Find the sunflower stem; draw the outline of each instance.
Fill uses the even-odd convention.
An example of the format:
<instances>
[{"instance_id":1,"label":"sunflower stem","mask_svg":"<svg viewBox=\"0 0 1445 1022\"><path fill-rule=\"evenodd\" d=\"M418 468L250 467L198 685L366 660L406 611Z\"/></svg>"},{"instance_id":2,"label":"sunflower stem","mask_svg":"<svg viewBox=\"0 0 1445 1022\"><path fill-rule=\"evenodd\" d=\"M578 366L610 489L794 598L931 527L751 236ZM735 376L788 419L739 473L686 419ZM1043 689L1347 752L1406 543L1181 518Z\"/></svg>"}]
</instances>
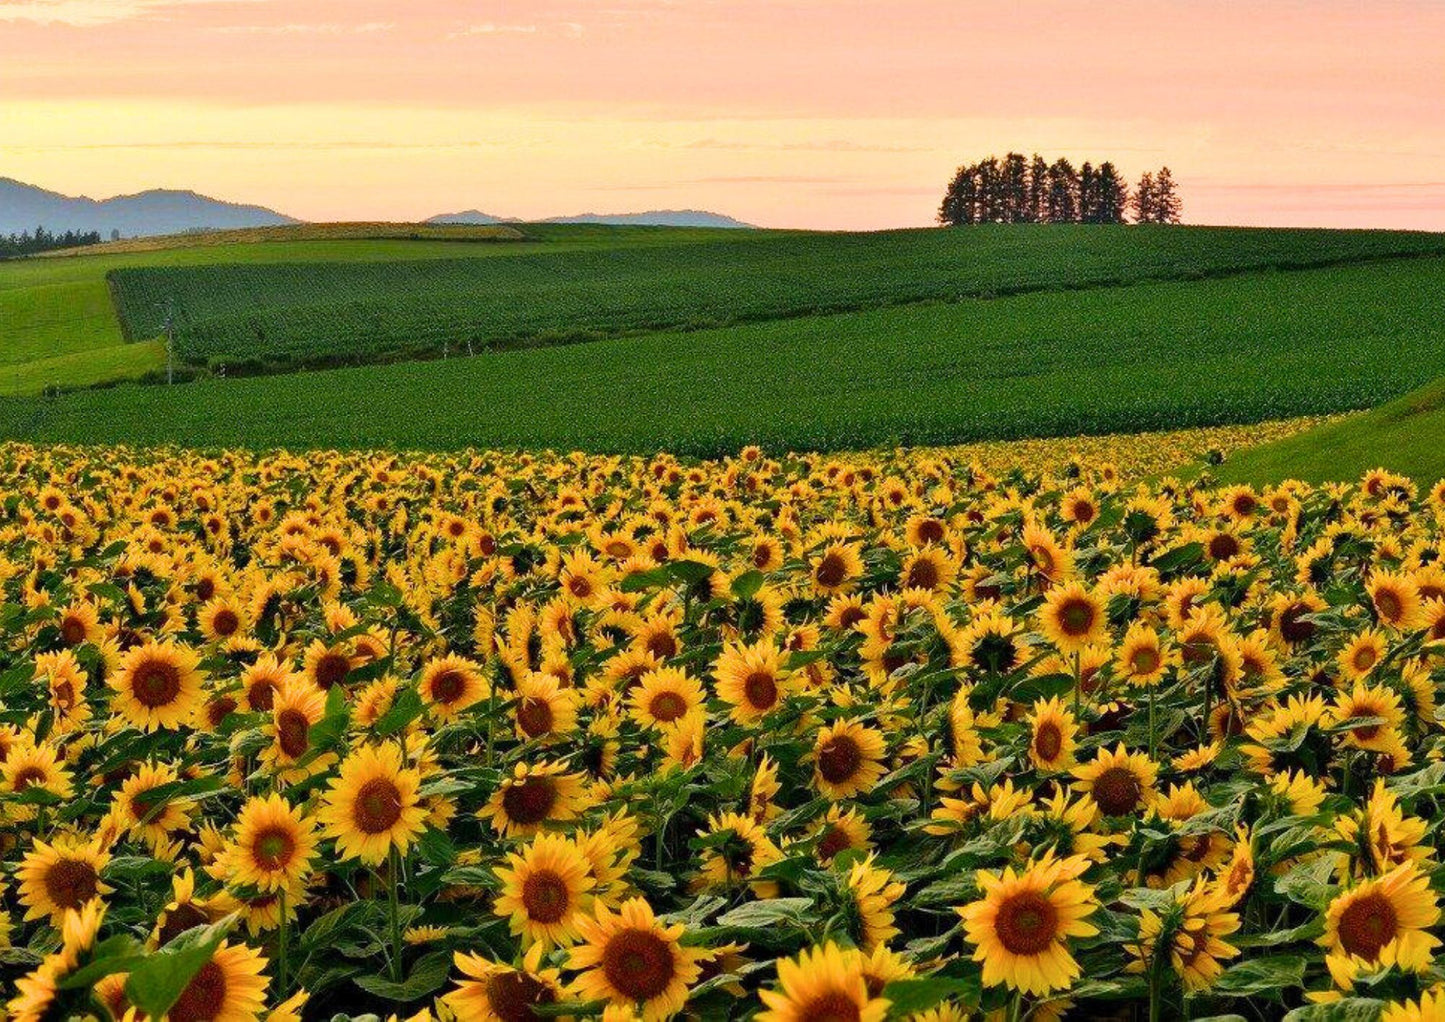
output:
<instances>
[{"instance_id":1,"label":"sunflower stem","mask_svg":"<svg viewBox=\"0 0 1445 1022\"><path fill-rule=\"evenodd\" d=\"M280 907L279 934L278 939L278 999L284 999L288 991L288 940L287 893L284 882L279 891Z\"/></svg>"},{"instance_id":2,"label":"sunflower stem","mask_svg":"<svg viewBox=\"0 0 1445 1022\"><path fill-rule=\"evenodd\" d=\"M400 860L394 845L389 852L388 887L391 942L392 946L391 969L393 982L402 982L402 936L400 923L398 887L398 878L400 870Z\"/></svg>"},{"instance_id":3,"label":"sunflower stem","mask_svg":"<svg viewBox=\"0 0 1445 1022\"><path fill-rule=\"evenodd\" d=\"M1156 756L1155 713L1155 692L1157 685L1151 683L1148 687L1148 708L1149 756L1152 762Z\"/></svg>"}]
</instances>

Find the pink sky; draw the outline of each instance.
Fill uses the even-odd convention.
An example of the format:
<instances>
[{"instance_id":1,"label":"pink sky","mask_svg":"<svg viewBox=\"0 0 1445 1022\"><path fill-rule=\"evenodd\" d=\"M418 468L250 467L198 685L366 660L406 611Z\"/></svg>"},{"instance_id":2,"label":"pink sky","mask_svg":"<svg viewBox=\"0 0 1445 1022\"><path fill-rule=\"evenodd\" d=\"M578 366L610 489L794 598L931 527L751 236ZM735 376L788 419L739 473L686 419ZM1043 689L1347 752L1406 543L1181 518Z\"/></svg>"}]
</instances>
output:
<instances>
[{"instance_id":1,"label":"pink sky","mask_svg":"<svg viewBox=\"0 0 1445 1022\"><path fill-rule=\"evenodd\" d=\"M870 228L929 224L955 165L1009 148L1119 163L1131 177L1167 162L1182 184L1188 221L1207 223L1445 228L1445 3L1440 0L1011 0L473 0L0 0L0 174L69 193L103 196L159 186L189 188L314 219L412 219L471 207L518 217L676 207L709 208L767 226Z\"/></svg>"}]
</instances>

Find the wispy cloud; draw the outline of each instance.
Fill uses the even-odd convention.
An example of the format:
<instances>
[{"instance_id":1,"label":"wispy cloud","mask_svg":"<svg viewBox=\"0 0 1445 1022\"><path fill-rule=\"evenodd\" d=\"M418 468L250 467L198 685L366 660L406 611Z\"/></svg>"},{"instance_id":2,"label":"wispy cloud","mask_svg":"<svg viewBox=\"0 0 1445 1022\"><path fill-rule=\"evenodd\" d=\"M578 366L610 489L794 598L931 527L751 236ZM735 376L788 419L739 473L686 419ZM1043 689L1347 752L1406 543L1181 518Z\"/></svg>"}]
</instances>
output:
<instances>
[{"instance_id":1,"label":"wispy cloud","mask_svg":"<svg viewBox=\"0 0 1445 1022\"><path fill-rule=\"evenodd\" d=\"M109 24L162 13L166 10L204 4L241 4L270 2L270 0L0 0L0 22L30 22L44 25L57 24L86 27Z\"/></svg>"},{"instance_id":2,"label":"wispy cloud","mask_svg":"<svg viewBox=\"0 0 1445 1022\"><path fill-rule=\"evenodd\" d=\"M502 24L491 22L485 22L467 26L453 33L453 38L458 38L504 34L536 34L539 30L539 26L535 24Z\"/></svg>"},{"instance_id":3,"label":"wispy cloud","mask_svg":"<svg viewBox=\"0 0 1445 1022\"><path fill-rule=\"evenodd\" d=\"M244 25L222 26L211 29L212 33L224 35L319 35L330 36L361 35L388 32L397 27L395 22L368 22L359 24L325 23L293 23L270 25Z\"/></svg>"},{"instance_id":4,"label":"wispy cloud","mask_svg":"<svg viewBox=\"0 0 1445 1022\"><path fill-rule=\"evenodd\" d=\"M850 153L903 153L936 151L938 147L932 146L862 143L845 139L808 140L785 142L754 142L705 138L689 143L684 147L689 149L731 151L829 152Z\"/></svg>"}]
</instances>

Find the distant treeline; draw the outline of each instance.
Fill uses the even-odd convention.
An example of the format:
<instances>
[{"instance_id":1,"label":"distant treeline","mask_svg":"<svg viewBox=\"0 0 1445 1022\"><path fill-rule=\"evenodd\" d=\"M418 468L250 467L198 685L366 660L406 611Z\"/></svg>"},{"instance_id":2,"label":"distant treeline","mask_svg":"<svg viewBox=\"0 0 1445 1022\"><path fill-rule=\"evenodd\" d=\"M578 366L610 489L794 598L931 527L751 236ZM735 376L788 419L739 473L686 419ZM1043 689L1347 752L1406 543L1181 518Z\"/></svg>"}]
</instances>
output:
<instances>
[{"instance_id":1,"label":"distant treeline","mask_svg":"<svg viewBox=\"0 0 1445 1022\"><path fill-rule=\"evenodd\" d=\"M1096 167L1088 161L1077 168L1065 157L1050 163L1040 156L1011 152L1001 159L993 157L959 169L948 187L939 212L939 222L951 226L979 223L1179 223L1182 204L1169 167L1143 175L1132 193L1114 163L1106 161Z\"/></svg>"},{"instance_id":2,"label":"distant treeline","mask_svg":"<svg viewBox=\"0 0 1445 1022\"><path fill-rule=\"evenodd\" d=\"M62 234L49 232L43 227L37 227L34 232L25 232L20 234L0 235L0 258L30 255L47 251L97 244L101 243L101 234L95 231L87 232L67 231Z\"/></svg>"}]
</instances>

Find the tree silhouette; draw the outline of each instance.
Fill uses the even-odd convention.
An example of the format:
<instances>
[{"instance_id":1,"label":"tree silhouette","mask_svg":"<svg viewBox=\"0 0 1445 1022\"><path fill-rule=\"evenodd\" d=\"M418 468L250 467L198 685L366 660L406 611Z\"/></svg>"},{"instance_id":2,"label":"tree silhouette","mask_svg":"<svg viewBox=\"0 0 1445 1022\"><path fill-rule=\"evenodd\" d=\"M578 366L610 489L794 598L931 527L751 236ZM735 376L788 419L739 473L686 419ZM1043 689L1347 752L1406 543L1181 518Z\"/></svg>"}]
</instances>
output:
<instances>
[{"instance_id":1,"label":"tree silhouette","mask_svg":"<svg viewBox=\"0 0 1445 1022\"><path fill-rule=\"evenodd\" d=\"M1182 209L1182 201L1179 196L1176 184L1169 169L1166 165L1157 174L1154 181L1153 222L1165 224L1180 224Z\"/></svg>"}]
</instances>

